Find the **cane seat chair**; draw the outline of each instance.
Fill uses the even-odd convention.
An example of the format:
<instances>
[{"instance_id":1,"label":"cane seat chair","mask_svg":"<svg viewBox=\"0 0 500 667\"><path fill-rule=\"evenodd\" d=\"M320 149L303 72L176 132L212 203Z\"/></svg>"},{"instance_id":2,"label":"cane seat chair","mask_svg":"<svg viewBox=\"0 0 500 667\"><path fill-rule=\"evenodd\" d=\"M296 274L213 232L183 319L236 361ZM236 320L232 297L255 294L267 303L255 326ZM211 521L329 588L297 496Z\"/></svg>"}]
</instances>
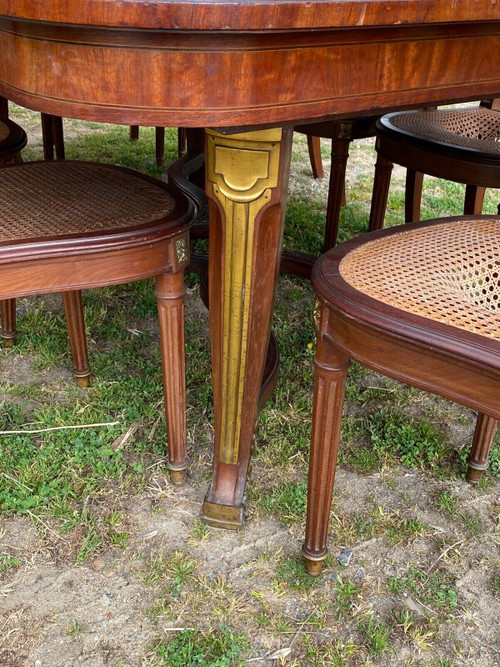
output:
<instances>
[{"instance_id":1,"label":"cane seat chair","mask_svg":"<svg viewBox=\"0 0 500 667\"><path fill-rule=\"evenodd\" d=\"M189 227L195 216L196 208L190 199L170 186L126 168L73 161L24 163L0 169L0 299L13 300L20 296L62 292L76 379L82 387L88 384L89 371L81 297L81 289L113 285L155 276L169 449L169 463L175 483L182 483L186 466L185 377L183 312L183 272L189 261Z\"/></svg>"},{"instance_id":2,"label":"cane seat chair","mask_svg":"<svg viewBox=\"0 0 500 667\"><path fill-rule=\"evenodd\" d=\"M491 441L485 434L500 416L500 217L472 216L413 223L360 236L325 253L315 266L312 281L318 300L316 319L317 348L315 359L315 380L305 543L303 549L308 572L319 575L326 552L328 523L334 479L347 372L350 358L401 382L444 396L481 413L469 460L469 476L475 479L486 467Z\"/></svg>"},{"instance_id":3,"label":"cane seat chair","mask_svg":"<svg viewBox=\"0 0 500 667\"><path fill-rule=\"evenodd\" d=\"M466 184L464 214L478 214L482 212L485 188L500 188L500 112L491 101L492 108L481 106L471 108L433 109L392 113L381 117L376 124L376 144L377 158L369 225L370 231L382 228L386 209L392 169L394 163L407 167L405 209L405 222L412 222L420 219L420 207L423 174Z\"/></svg>"}]
</instances>

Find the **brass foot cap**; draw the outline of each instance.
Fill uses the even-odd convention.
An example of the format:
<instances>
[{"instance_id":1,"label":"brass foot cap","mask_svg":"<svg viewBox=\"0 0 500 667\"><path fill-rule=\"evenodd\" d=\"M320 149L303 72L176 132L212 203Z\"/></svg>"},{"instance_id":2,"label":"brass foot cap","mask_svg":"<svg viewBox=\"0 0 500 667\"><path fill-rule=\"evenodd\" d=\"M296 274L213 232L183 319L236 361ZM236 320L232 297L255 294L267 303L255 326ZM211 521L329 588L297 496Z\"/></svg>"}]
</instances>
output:
<instances>
[{"instance_id":1,"label":"brass foot cap","mask_svg":"<svg viewBox=\"0 0 500 667\"><path fill-rule=\"evenodd\" d=\"M224 505L210 502L205 500L202 507L201 519L206 523L212 526L233 530L237 530L242 528L244 524L245 514L246 509L245 505L234 506L230 505Z\"/></svg>"},{"instance_id":2,"label":"brass foot cap","mask_svg":"<svg viewBox=\"0 0 500 667\"><path fill-rule=\"evenodd\" d=\"M323 564L327 554L326 550L321 556L314 556L308 553L303 546L302 553L304 558L306 570L309 575L314 577L318 576L322 573L323 569Z\"/></svg>"},{"instance_id":3,"label":"brass foot cap","mask_svg":"<svg viewBox=\"0 0 500 667\"><path fill-rule=\"evenodd\" d=\"M14 337L2 337L3 345L4 348L12 348L14 345Z\"/></svg>"},{"instance_id":4,"label":"brass foot cap","mask_svg":"<svg viewBox=\"0 0 500 667\"><path fill-rule=\"evenodd\" d=\"M90 373L89 373L85 375L75 375L75 377L77 384L80 388L88 388L90 385Z\"/></svg>"},{"instance_id":5,"label":"brass foot cap","mask_svg":"<svg viewBox=\"0 0 500 667\"><path fill-rule=\"evenodd\" d=\"M170 469L170 479L172 484L176 486L181 486L185 483L186 475L186 468L180 470L176 470Z\"/></svg>"},{"instance_id":6,"label":"brass foot cap","mask_svg":"<svg viewBox=\"0 0 500 667\"><path fill-rule=\"evenodd\" d=\"M477 469L469 467L467 472L466 481L471 484L474 485L478 484L482 478L484 473L484 469L482 470Z\"/></svg>"}]
</instances>

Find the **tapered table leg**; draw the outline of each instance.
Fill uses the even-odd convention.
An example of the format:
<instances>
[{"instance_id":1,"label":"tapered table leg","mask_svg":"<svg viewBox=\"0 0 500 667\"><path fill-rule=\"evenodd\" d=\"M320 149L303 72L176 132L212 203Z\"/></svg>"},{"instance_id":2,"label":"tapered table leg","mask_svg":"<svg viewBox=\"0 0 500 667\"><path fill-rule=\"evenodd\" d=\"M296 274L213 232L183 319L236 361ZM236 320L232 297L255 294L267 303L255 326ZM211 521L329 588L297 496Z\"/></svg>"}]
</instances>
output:
<instances>
[{"instance_id":1,"label":"tapered table leg","mask_svg":"<svg viewBox=\"0 0 500 667\"><path fill-rule=\"evenodd\" d=\"M209 290L215 425L215 439L212 483L203 504L202 517L209 524L238 530L244 523L246 481L270 327L276 279L278 274L291 148L291 129L269 129L233 135L223 135L208 129L206 140L206 189L210 202Z\"/></svg>"}]
</instances>

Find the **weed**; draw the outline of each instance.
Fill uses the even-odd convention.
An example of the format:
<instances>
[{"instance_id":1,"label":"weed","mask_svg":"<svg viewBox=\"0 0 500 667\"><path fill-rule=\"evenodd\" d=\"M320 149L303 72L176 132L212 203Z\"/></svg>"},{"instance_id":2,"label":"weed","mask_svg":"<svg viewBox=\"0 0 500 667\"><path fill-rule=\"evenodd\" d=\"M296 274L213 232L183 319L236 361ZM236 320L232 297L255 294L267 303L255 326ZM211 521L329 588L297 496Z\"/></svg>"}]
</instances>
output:
<instances>
[{"instance_id":1,"label":"weed","mask_svg":"<svg viewBox=\"0 0 500 667\"><path fill-rule=\"evenodd\" d=\"M375 621L374 617L370 616L369 621L360 623L359 628L363 631L368 651L372 656L380 656L388 651L390 645L389 640L391 633L391 628L382 621Z\"/></svg>"},{"instance_id":2,"label":"weed","mask_svg":"<svg viewBox=\"0 0 500 667\"><path fill-rule=\"evenodd\" d=\"M310 577L305 570L302 557L295 556L281 559L276 567L275 574L278 581L285 583L288 588L292 590L299 590L306 591L316 587L318 582L316 578Z\"/></svg>"},{"instance_id":3,"label":"weed","mask_svg":"<svg viewBox=\"0 0 500 667\"><path fill-rule=\"evenodd\" d=\"M277 515L282 522L293 523L304 520L307 496L307 484L304 482L295 483L289 482L284 484L279 484L268 490L260 491L254 500L255 504L262 509L265 513Z\"/></svg>"},{"instance_id":4,"label":"weed","mask_svg":"<svg viewBox=\"0 0 500 667\"><path fill-rule=\"evenodd\" d=\"M242 633L234 633L229 627L221 626L217 629L210 629L205 631L190 629L181 630L175 634L174 638L167 642L162 640L153 648L158 659L156 665L165 665L169 667L234 667L244 664L244 656L248 647L248 642Z\"/></svg>"}]
</instances>

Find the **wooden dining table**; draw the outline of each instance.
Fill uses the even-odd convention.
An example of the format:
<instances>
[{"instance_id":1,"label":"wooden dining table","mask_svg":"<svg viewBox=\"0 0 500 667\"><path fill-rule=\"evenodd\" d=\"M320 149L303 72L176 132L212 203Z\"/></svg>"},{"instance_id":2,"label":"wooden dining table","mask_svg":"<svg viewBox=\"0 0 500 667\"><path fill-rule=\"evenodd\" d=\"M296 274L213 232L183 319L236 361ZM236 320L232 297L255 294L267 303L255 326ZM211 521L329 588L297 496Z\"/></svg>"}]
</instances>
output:
<instances>
[{"instance_id":1,"label":"wooden dining table","mask_svg":"<svg viewBox=\"0 0 500 667\"><path fill-rule=\"evenodd\" d=\"M206 190L210 204L209 290L215 433L212 480L201 511L206 522L228 528L240 528L244 524L247 476L269 335L281 247L293 126L310 121L379 113L388 110L500 96L500 4L493 0L179 0L0 0L0 95L26 107L51 114L108 123L205 128Z\"/></svg>"}]
</instances>

